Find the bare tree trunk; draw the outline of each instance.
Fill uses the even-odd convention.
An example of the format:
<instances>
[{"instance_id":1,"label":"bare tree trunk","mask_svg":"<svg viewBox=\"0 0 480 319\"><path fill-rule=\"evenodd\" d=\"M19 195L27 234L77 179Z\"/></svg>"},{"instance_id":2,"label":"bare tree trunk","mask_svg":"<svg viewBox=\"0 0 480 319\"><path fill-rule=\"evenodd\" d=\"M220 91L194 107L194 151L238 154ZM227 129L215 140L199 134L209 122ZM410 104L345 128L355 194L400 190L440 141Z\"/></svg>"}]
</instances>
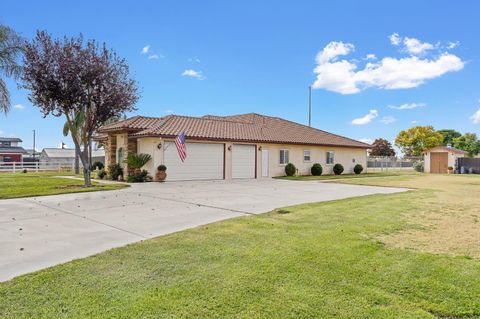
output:
<instances>
[{"instance_id":1,"label":"bare tree trunk","mask_svg":"<svg viewBox=\"0 0 480 319\"><path fill-rule=\"evenodd\" d=\"M78 153L77 148L75 148L75 153L74 168L74 172L75 174L79 174L80 173L79 170L79 151Z\"/></svg>"}]
</instances>

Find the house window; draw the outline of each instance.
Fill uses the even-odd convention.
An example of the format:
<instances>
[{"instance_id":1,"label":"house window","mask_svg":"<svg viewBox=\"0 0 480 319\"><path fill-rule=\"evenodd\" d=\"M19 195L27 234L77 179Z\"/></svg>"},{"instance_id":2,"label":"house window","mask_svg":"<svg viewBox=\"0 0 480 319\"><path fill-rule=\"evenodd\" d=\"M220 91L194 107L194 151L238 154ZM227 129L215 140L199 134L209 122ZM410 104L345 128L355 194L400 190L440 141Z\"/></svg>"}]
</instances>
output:
<instances>
[{"instance_id":1,"label":"house window","mask_svg":"<svg viewBox=\"0 0 480 319\"><path fill-rule=\"evenodd\" d=\"M119 148L117 152L117 162L122 168L124 165L124 152L123 148Z\"/></svg>"},{"instance_id":2,"label":"house window","mask_svg":"<svg viewBox=\"0 0 480 319\"><path fill-rule=\"evenodd\" d=\"M1 143L0 141L0 145L3 146L11 146L11 142L9 141L2 141Z\"/></svg>"},{"instance_id":3,"label":"house window","mask_svg":"<svg viewBox=\"0 0 480 319\"><path fill-rule=\"evenodd\" d=\"M303 158L305 162L309 162L311 159L311 151L309 150L304 150L303 153Z\"/></svg>"},{"instance_id":4,"label":"house window","mask_svg":"<svg viewBox=\"0 0 480 319\"><path fill-rule=\"evenodd\" d=\"M326 152L326 164L334 164L334 153L333 151L330 151Z\"/></svg>"},{"instance_id":5,"label":"house window","mask_svg":"<svg viewBox=\"0 0 480 319\"><path fill-rule=\"evenodd\" d=\"M289 162L289 150L280 150L280 159L279 163L283 165L288 164Z\"/></svg>"}]
</instances>

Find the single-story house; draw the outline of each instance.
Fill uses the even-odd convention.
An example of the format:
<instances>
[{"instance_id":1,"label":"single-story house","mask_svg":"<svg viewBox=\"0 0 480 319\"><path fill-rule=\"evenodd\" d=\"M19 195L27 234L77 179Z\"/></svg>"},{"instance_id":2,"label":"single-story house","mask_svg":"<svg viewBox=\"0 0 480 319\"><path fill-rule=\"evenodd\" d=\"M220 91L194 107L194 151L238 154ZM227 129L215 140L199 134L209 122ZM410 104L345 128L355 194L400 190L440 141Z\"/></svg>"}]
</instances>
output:
<instances>
[{"instance_id":1,"label":"single-story house","mask_svg":"<svg viewBox=\"0 0 480 319\"><path fill-rule=\"evenodd\" d=\"M75 149L71 148L44 148L40 154L39 157L40 162L45 165L53 165L65 167L73 167L75 162ZM105 152L102 148L97 150L92 150L92 163L99 161L103 163L105 162Z\"/></svg>"},{"instance_id":2,"label":"single-story house","mask_svg":"<svg viewBox=\"0 0 480 319\"><path fill-rule=\"evenodd\" d=\"M452 167L456 172L458 169L456 164L458 159L466 156L467 152L458 149L451 146L436 146L424 152L424 171L430 173L447 173L448 167Z\"/></svg>"},{"instance_id":3,"label":"single-story house","mask_svg":"<svg viewBox=\"0 0 480 319\"><path fill-rule=\"evenodd\" d=\"M0 162L23 162L23 156L27 153L23 147L19 145L22 141L20 138L12 137L0 137Z\"/></svg>"},{"instance_id":4,"label":"single-story house","mask_svg":"<svg viewBox=\"0 0 480 319\"><path fill-rule=\"evenodd\" d=\"M308 175L314 163L320 163L324 169L324 174L332 174L332 168L335 163L343 164L346 173L352 173L354 165L359 164L366 168L367 150L370 145L351 139L276 117L266 116L254 113L229 116L210 116L196 117L172 115L161 117L151 117L137 116L101 127L98 132L101 136L105 149L105 159L106 165L118 163L124 167L124 173L129 172L124 160L131 153L148 153L153 157L144 168L154 177L158 165L163 164L167 166L167 180L212 180L250 178L263 178L285 175L285 165L292 162L298 169L298 173ZM173 140L184 131L188 158L182 163Z\"/></svg>"}]
</instances>

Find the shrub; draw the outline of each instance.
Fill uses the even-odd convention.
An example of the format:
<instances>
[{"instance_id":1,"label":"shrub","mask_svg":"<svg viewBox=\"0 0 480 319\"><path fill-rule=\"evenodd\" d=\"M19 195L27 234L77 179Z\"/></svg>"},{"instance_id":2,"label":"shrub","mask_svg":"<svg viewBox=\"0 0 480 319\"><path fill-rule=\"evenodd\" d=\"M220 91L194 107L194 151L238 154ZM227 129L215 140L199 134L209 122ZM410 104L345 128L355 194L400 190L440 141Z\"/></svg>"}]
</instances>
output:
<instances>
[{"instance_id":1,"label":"shrub","mask_svg":"<svg viewBox=\"0 0 480 319\"><path fill-rule=\"evenodd\" d=\"M333 166L333 171L335 175L339 175L343 173L344 169L344 167L340 164L338 163Z\"/></svg>"},{"instance_id":2,"label":"shrub","mask_svg":"<svg viewBox=\"0 0 480 319\"><path fill-rule=\"evenodd\" d=\"M148 171L144 170L143 170L139 172L135 172L131 174L127 177L127 182L132 183L139 183L148 181L151 179L148 175Z\"/></svg>"},{"instance_id":3,"label":"shrub","mask_svg":"<svg viewBox=\"0 0 480 319\"><path fill-rule=\"evenodd\" d=\"M167 169L168 168L164 165L162 164L158 166L157 169L159 171L163 171L164 173Z\"/></svg>"},{"instance_id":4,"label":"shrub","mask_svg":"<svg viewBox=\"0 0 480 319\"><path fill-rule=\"evenodd\" d=\"M108 172L112 180L118 180L118 176L123 176L123 171L122 167L118 164L112 164L108 166Z\"/></svg>"},{"instance_id":5,"label":"shrub","mask_svg":"<svg viewBox=\"0 0 480 319\"><path fill-rule=\"evenodd\" d=\"M311 168L311 174L314 176L318 176L322 175L323 169L323 167L318 163L314 163Z\"/></svg>"},{"instance_id":6,"label":"shrub","mask_svg":"<svg viewBox=\"0 0 480 319\"><path fill-rule=\"evenodd\" d=\"M104 179L107 174L105 170L106 169L99 169L97 173L97 178L102 179Z\"/></svg>"},{"instance_id":7,"label":"shrub","mask_svg":"<svg viewBox=\"0 0 480 319\"><path fill-rule=\"evenodd\" d=\"M22 173L23 171L23 173L27 173L27 169L23 169Z\"/></svg>"},{"instance_id":8,"label":"shrub","mask_svg":"<svg viewBox=\"0 0 480 319\"><path fill-rule=\"evenodd\" d=\"M424 172L424 162L422 161L417 161L419 162L415 162L413 166L414 170L418 172Z\"/></svg>"},{"instance_id":9,"label":"shrub","mask_svg":"<svg viewBox=\"0 0 480 319\"><path fill-rule=\"evenodd\" d=\"M103 163L99 161L97 161L93 163L91 167L91 171L92 169L93 171L97 169L100 170L104 169L104 167L105 167Z\"/></svg>"},{"instance_id":10,"label":"shrub","mask_svg":"<svg viewBox=\"0 0 480 319\"><path fill-rule=\"evenodd\" d=\"M357 174L357 175L362 173L363 169L363 166L361 164L357 164L353 167L355 168L353 169L355 174Z\"/></svg>"},{"instance_id":11,"label":"shrub","mask_svg":"<svg viewBox=\"0 0 480 319\"><path fill-rule=\"evenodd\" d=\"M296 168L294 164L290 163L288 163L285 167L285 172L287 176L294 176L296 172Z\"/></svg>"},{"instance_id":12,"label":"shrub","mask_svg":"<svg viewBox=\"0 0 480 319\"><path fill-rule=\"evenodd\" d=\"M151 160L151 155L142 153L138 153L140 154L129 154L127 158L125 159L125 163L127 163L129 169L135 170L139 170L140 169Z\"/></svg>"}]
</instances>

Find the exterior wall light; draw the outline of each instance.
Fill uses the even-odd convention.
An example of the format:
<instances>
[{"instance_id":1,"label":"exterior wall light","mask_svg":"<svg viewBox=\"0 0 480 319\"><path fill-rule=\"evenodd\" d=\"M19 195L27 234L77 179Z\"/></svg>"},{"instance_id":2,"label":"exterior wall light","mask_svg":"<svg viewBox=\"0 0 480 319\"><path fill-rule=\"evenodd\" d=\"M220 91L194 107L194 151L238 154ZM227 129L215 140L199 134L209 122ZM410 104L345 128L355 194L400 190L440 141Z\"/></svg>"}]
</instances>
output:
<instances>
[{"instance_id":1,"label":"exterior wall light","mask_svg":"<svg viewBox=\"0 0 480 319\"><path fill-rule=\"evenodd\" d=\"M232 147L230 144L227 148L230 152L232 148Z\"/></svg>"},{"instance_id":2,"label":"exterior wall light","mask_svg":"<svg viewBox=\"0 0 480 319\"><path fill-rule=\"evenodd\" d=\"M160 143L157 145L157 149L161 149L162 147L162 143Z\"/></svg>"},{"instance_id":3,"label":"exterior wall light","mask_svg":"<svg viewBox=\"0 0 480 319\"><path fill-rule=\"evenodd\" d=\"M258 149L260 151L262 151L262 146L259 146Z\"/></svg>"}]
</instances>

